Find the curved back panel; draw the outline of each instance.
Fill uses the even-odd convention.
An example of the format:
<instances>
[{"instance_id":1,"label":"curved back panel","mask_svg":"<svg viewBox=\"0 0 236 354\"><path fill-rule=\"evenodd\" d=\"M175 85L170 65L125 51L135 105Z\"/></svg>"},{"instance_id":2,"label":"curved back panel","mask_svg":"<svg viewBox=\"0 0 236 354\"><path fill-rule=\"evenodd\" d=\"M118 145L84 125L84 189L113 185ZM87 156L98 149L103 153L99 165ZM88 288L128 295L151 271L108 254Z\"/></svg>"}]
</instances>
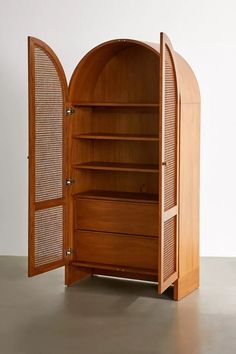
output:
<instances>
[{"instance_id":1,"label":"curved back panel","mask_svg":"<svg viewBox=\"0 0 236 354\"><path fill-rule=\"evenodd\" d=\"M80 101L85 102L98 101L104 100L107 102L125 102L128 100L142 102L155 101L157 96L159 76L159 52L150 45L146 43L128 39L120 39L106 42L99 45L86 54L77 66L70 80L69 93L70 100L72 104Z\"/></svg>"}]
</instances>

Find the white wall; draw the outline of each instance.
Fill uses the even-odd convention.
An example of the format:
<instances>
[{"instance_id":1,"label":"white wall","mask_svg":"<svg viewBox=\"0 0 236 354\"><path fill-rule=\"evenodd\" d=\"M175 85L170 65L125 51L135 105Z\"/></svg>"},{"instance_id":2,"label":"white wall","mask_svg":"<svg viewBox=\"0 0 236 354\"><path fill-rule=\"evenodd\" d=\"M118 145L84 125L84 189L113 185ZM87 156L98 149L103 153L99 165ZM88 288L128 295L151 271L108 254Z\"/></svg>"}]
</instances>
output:
<instances>
[{"instance_id":1,"label":"white wall","mask_svg":"<svg viewBox=\"0 0 236 354\"><path fill-rule=\"evenodd\" d=\"M57 54L65 70L68 80L76 64L89 49L104 41L115 38L131 38L159 43L159 32L164 31L169 35L176 50L188 60L195 72L201 88L202 102L201 171L201 254L212 256L236 256L236 229L235 224L236 178L235 159L236 149L236 97L236 40L235 1L199 0L98 0L0 0L0 42L1 46L0 61L0 98L1 102L0 157L1 176L0 187L0 254L27 255L27 93L27 36L31 35L46 41Z\"/></svg>"}]
</instances>

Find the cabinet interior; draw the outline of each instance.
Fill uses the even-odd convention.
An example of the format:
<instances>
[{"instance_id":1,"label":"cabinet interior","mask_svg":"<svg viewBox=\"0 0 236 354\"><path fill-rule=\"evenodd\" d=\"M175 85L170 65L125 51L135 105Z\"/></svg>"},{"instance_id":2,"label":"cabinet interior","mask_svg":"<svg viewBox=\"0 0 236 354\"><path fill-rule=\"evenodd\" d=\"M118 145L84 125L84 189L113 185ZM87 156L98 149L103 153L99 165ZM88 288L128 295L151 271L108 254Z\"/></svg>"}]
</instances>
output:
<instances>
[{"instance_id":1,"label":"cabinet interior","mask_svg":"<svg viewBox=\"0 0 236 354\"><path fill-rule=\"evenodd\" d=\"M76 182L72 187L72 194L95 192L98 197L98 190L102 196L105 191L107 196L114 196L116 192L123 193L123 198L131 198L130 193L134 193L136 199L147 199L148 194L150 200L158 200L159 130L159 58L149 50L136 44L121 42L109 47L106 51L101 49L96 51L96 57L91 61L86 63L87 70L81 70L73 80L73 84L71 88L71 100L75 109L75 113L72 118L71 175Z\"/></svg>"}]
</instances>

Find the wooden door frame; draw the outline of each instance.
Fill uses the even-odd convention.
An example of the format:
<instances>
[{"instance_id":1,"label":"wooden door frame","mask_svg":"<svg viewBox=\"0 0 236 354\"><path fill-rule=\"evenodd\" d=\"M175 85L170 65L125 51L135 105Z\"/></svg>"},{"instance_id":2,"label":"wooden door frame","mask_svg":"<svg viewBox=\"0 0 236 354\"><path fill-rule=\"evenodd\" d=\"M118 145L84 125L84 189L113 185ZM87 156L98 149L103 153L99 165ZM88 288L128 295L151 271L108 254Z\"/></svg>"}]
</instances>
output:
<instances>
[{"instance_id":1,"label":"wooden door frame","mask_svg":"<svg viewBox=\"0 0 236 354\"><path fill-rule=\"evenodd\" d=\"M171 42L167 35L161 31L160 38L160 119L160 140L159 165L159 199L160 203L159 212L160 224L159 243L158 286L158 293L161 294L174 282L178 279L178 212L179 178L179 103L180 105L179 90L177 68L174 52ZM171 58L174 70L175 77L176 99L176 117L177 121L176 126L177 128L176 135L176 202L177 202L175 206L167 211L164 211L164 174L166 161L165 160L165 149L163 146L165 142L165 94L164 96L165 88L165 54L164 50L167 45ZM164 242L164 223L176 214L176 232L175 255L176 268L174 273L166 280L163 279L163 264Z\"/></svg>"},{"instance_id":2,"label":"wooden door frame","mask_svg":"<svg viewBox=\"0 0 236 354\"><path fill-rule=\"evenodd\" d=\"M48 45L39 39L32 37L28 37L28 83L29 105L29 143L28 166L28 228L29 232L28 241L28 276L32 276L63 266L68 263L68 257L64 255L63 259L43 266L35 267L35 243L34 241L35 229L34 225L35 211L43 207L47 208L51 206L63 205L63 249L68 249L67 226L68 213L66 205L68 204L68 192L64 185L63 190L63 196L57 200L56 199L35 203L35 124L35 59L34 50L36 46L45 52L53 63L58 75L60 81L63 94L63 108L65 112L68 98L68 86L63 68L59 60L56 55ZM63 182L68 176L68 164L66 161L68 154L67 144L65 142L67 138L67 129L66 118L64 114L63 119L63 129L66 129L63 133L63 163L62 168Z\"/></svg>"}]
</instances>

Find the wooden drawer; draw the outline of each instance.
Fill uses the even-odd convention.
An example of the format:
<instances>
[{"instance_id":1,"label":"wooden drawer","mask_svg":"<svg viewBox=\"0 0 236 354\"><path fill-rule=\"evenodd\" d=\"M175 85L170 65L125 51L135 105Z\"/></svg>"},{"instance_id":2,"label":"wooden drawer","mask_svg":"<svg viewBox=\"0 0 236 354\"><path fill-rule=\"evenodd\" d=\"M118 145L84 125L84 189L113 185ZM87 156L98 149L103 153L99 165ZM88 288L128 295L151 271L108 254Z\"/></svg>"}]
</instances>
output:
<instances>
[{"instance_id":1,"label":"wooden drawer","mask_svg":"<svg viewBox=\"0 0 236 354\"><path fill-rule=\"evenodd\" d=\"M143 269L148 269L157 270L158 262L158 239L156 238L136 236L124 235L109 233L86 231L79 230L75 232L75 260L82 262L100 263L102 264L132 267Z\"/></svg>"},{"instance_id":2,"label":"wooden drawer","mask_svg":"<svg viewBox=\"0 0 236 354\"><path fill-rule=\"evenodd\" d=\"M74 225L75 229L79 229L120 233L153 236L158 236L159 219L158 216L158 204L138 203L103 200L76 198L74 206L74 216L75 214Z\"/></svg>"}]
</instances>

